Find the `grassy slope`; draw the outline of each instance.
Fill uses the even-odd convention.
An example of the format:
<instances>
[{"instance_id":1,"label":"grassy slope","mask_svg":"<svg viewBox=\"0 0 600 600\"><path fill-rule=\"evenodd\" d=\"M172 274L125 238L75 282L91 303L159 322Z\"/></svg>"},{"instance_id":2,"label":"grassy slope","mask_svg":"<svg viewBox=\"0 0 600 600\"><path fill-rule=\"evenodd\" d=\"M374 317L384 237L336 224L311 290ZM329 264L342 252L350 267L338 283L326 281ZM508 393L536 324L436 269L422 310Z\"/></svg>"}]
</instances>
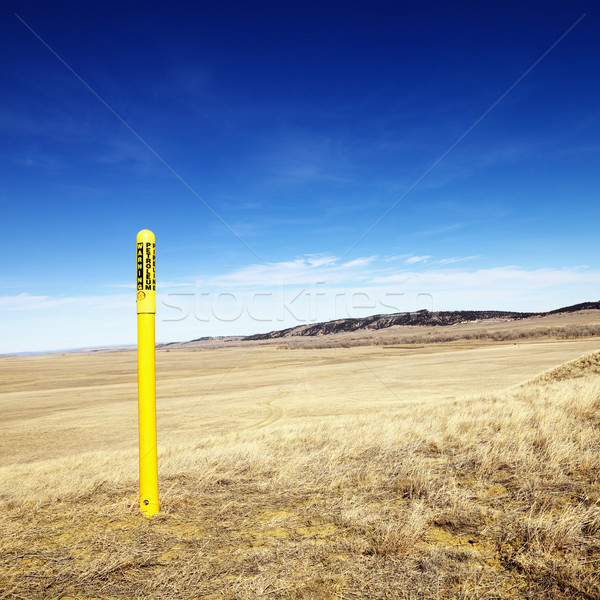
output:
<instances>
[{"instance_id":1,"label":"grassy slope","mask_svg":"<svg viewBox=\"0 0 600 600\"><path fill-rule=\"evenodd\" d=\"M143 598L420 598L600 598L600 380L597 354L510 389L458 398L389 403L381 410L259 421L236 433L198 437L191 430L185 439L160 447L162 514L148 521L137 514L136 450L127 448L14 464L0 469L0 598Z\"/></svg>"}]
</instances>

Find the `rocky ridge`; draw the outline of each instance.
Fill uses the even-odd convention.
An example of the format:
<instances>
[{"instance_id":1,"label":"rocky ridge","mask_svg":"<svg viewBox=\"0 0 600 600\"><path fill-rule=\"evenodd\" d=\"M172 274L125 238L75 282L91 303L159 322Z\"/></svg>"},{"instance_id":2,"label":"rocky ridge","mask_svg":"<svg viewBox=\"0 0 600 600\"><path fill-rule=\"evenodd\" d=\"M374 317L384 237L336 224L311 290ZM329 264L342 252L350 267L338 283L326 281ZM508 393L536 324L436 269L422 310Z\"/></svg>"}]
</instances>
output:
<instances>
[{"instance_id":1,"label":"rocky ridge","mask_svg":"<svg viewBox=\"0 0 600 600\"><path fill-rule=\"evenodd\" d=\"M463 323L494 319L515 320L569 312L594 309L600 310L600 302L585 302L545 312L482 311L446 311L434 312L423 310L411 313L380 314L362 318L349 318L305 325L248 336L242 339L252 341L301 336L318 336L362 330L377 330L398 325L409 326L447 326Z\"/></svg>"}]
</instances>

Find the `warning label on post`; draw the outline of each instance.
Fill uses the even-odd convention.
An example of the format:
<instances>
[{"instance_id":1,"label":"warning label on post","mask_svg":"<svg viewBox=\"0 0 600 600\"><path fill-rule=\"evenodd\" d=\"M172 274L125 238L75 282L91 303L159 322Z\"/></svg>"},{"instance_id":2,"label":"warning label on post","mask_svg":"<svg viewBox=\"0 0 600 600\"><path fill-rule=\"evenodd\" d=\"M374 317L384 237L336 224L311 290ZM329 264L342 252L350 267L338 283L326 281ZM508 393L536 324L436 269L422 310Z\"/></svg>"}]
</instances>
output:
<instances>
[{"instance_id":1,"label":"warning label on post","mask_svg":"<svg viewBox=\"0 0 600 600\"><path fill-rule=\"evenodd\" d=\"M138 238L136 243L137 303L138 312L155 312L155 296L156 284L155 261L155 244L153 234L147 230L138 234Z\"/></svg>"},{"instance_id":2,"label":"warning label on post","mask_svg":"<svg viewBox=\"0 0 600 600\"><path fill-rule=\"evenodd\" d=\"M155 291L155 243L147 242L137 242L137 291Z\"/></svg>"}]
</instances>

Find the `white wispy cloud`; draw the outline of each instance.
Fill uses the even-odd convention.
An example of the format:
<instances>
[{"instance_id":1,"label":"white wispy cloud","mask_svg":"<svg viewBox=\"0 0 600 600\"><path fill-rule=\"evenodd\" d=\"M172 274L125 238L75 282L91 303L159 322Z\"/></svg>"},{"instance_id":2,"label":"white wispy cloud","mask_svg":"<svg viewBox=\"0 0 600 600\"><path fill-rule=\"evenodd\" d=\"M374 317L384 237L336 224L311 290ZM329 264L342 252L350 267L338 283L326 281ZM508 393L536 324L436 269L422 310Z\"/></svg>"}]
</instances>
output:
<instances>
[{"instance_id":1,"label":"white wispy cloud","mask_svg":"<svg viewBox=\"0 0 600 600\"><path fill-rule=\"evenodd\" d=\"M370 257L358 258L343 264L343 267L347 268L362 267L371 264L378 257L372 256Z\"/></svg>"},{"instance_id":2,"label":"white wispy cloud","mask_svg":"<svg viewBox=\"0 0 600 600\"><path fill-rule=\"evenodd\" d=\"M464 227L464 224L460 223L452 224L430 229L426 230L415 231L406 235L412 237L434 237L443 234L458 230Z\"/></svg>"},{"instance_id":3,"label":"white wispy cloud","mask_svg":"<svg viewBox=\"0 0 600 600\"><path fill-rule=\"evenodd\" d=\"M311 285L318 281L325 281L329 284L333 284L351 281L368 275L369 271L364 268L374 261L375 257L358 258L344 264L339 257L327 256L305 256L294 260L261 264L252 264L222 275L208 278L199 283L216 286L231 287L241 286L265 287L281 285Z\"/></svg>"},{"instance_id":4,"label":"white wispy cloud","mask_svg":"<svg viewBox=\"0 0 600 600\"><path fill-rule=\"evenodd\" d=\"M472 255L474 256L458 257L454 257L442 259L438 261L434 261L436 262L443 265L450 264L467 261L476 259L481 257L481 255Z\"/></svg>"},{"instance_id":5,"label":"white wispy cloud","mask_svg":"<svg viewBox=\"0 0 600 600\"><path fill-rule=\"evenodd\" d=\"M372 286L391 285L426 291L435 290L439 292L460 289L477 289L483 291L496 289L508 290L549 288L560 285L567 286L600 284L600 272L580 267L531 269L511 265L480 269L458 268L452 265L478 258L478 256L452 257L431 261L431 255L407 255L395 264L389 257L368 256L345 262L337 256L313 256L298 257L294 260L259 264L251 264L227 273L198 280L196 284L217 289L222 288L258 289L283 285L290 286L309 286L321 281L329 286Z\"/></svg>"},{"instance_id":6,"label":"white wispy cloud","mask_svg":"<svg viewBox=\"0 0 600 600\"><path fill-rule=\"evenodd\" d=\"M425 263L432 257L429 255L424 255L422 256L410 256L409 258L405 259L405 263L408 264L414 264L422 262Z\"/></svg>"},{"instance_id":7,"label":"white wispy cloud","mask_svg":"<svg viewBox=\"0 0 600 600\"><path fill-rule=\"evenodd\" d=\"M377 285L390 283L415 285L425 288L434 288L438 290L445 288L476 288L492 290L498 287L512 286L526 289L535 288L546 288L562 285L589 284L600 284L600 272L581 269L580 267L563 268L557 269L553 268L527 269L514 266L504 266L492 268L473 270L449 268L445 269L433 269L421 272L407 271L398 272L374 277L370 282Z\"/></svg>"},{"instance_id":8,"label":"white wispy cloud","mask_svg":"<svg viewBox=\"0 0 600 600\"><path fill-rule=\"evenodd\" d=\"M380 258L384 261L387 262L392 262L401 260L405 260L407 258L411 256L411 254L402 254L398 255L386 255Z\"/></svg>"}]
</instances>

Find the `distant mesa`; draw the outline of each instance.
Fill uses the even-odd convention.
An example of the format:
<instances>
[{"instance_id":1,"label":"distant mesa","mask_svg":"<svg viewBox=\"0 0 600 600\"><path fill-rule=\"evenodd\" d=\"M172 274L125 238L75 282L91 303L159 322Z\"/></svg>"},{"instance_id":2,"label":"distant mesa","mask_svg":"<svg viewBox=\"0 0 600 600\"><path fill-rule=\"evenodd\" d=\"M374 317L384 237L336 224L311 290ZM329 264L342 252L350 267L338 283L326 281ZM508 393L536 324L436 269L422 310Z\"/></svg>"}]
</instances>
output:
<instances>
[{"instance_id":1,"label":"distant mesa","mask_svg":"<svg viewBox=\"0 0 600 600\"><path fill-rule=\"evenodd\" d=\"M399 325L406 326L449 326L457 324L493 319L514 320L595 309L600 311L600 301L598 302L585 302L545 312L480 311L447 311L433 312L425 310L409 313L400 313L376 315L362 318L350 318L293 327L244 337L243 340L253 341L302 336L318 336L362 330L377 330Z\"/></svg>"}]
</instances>

